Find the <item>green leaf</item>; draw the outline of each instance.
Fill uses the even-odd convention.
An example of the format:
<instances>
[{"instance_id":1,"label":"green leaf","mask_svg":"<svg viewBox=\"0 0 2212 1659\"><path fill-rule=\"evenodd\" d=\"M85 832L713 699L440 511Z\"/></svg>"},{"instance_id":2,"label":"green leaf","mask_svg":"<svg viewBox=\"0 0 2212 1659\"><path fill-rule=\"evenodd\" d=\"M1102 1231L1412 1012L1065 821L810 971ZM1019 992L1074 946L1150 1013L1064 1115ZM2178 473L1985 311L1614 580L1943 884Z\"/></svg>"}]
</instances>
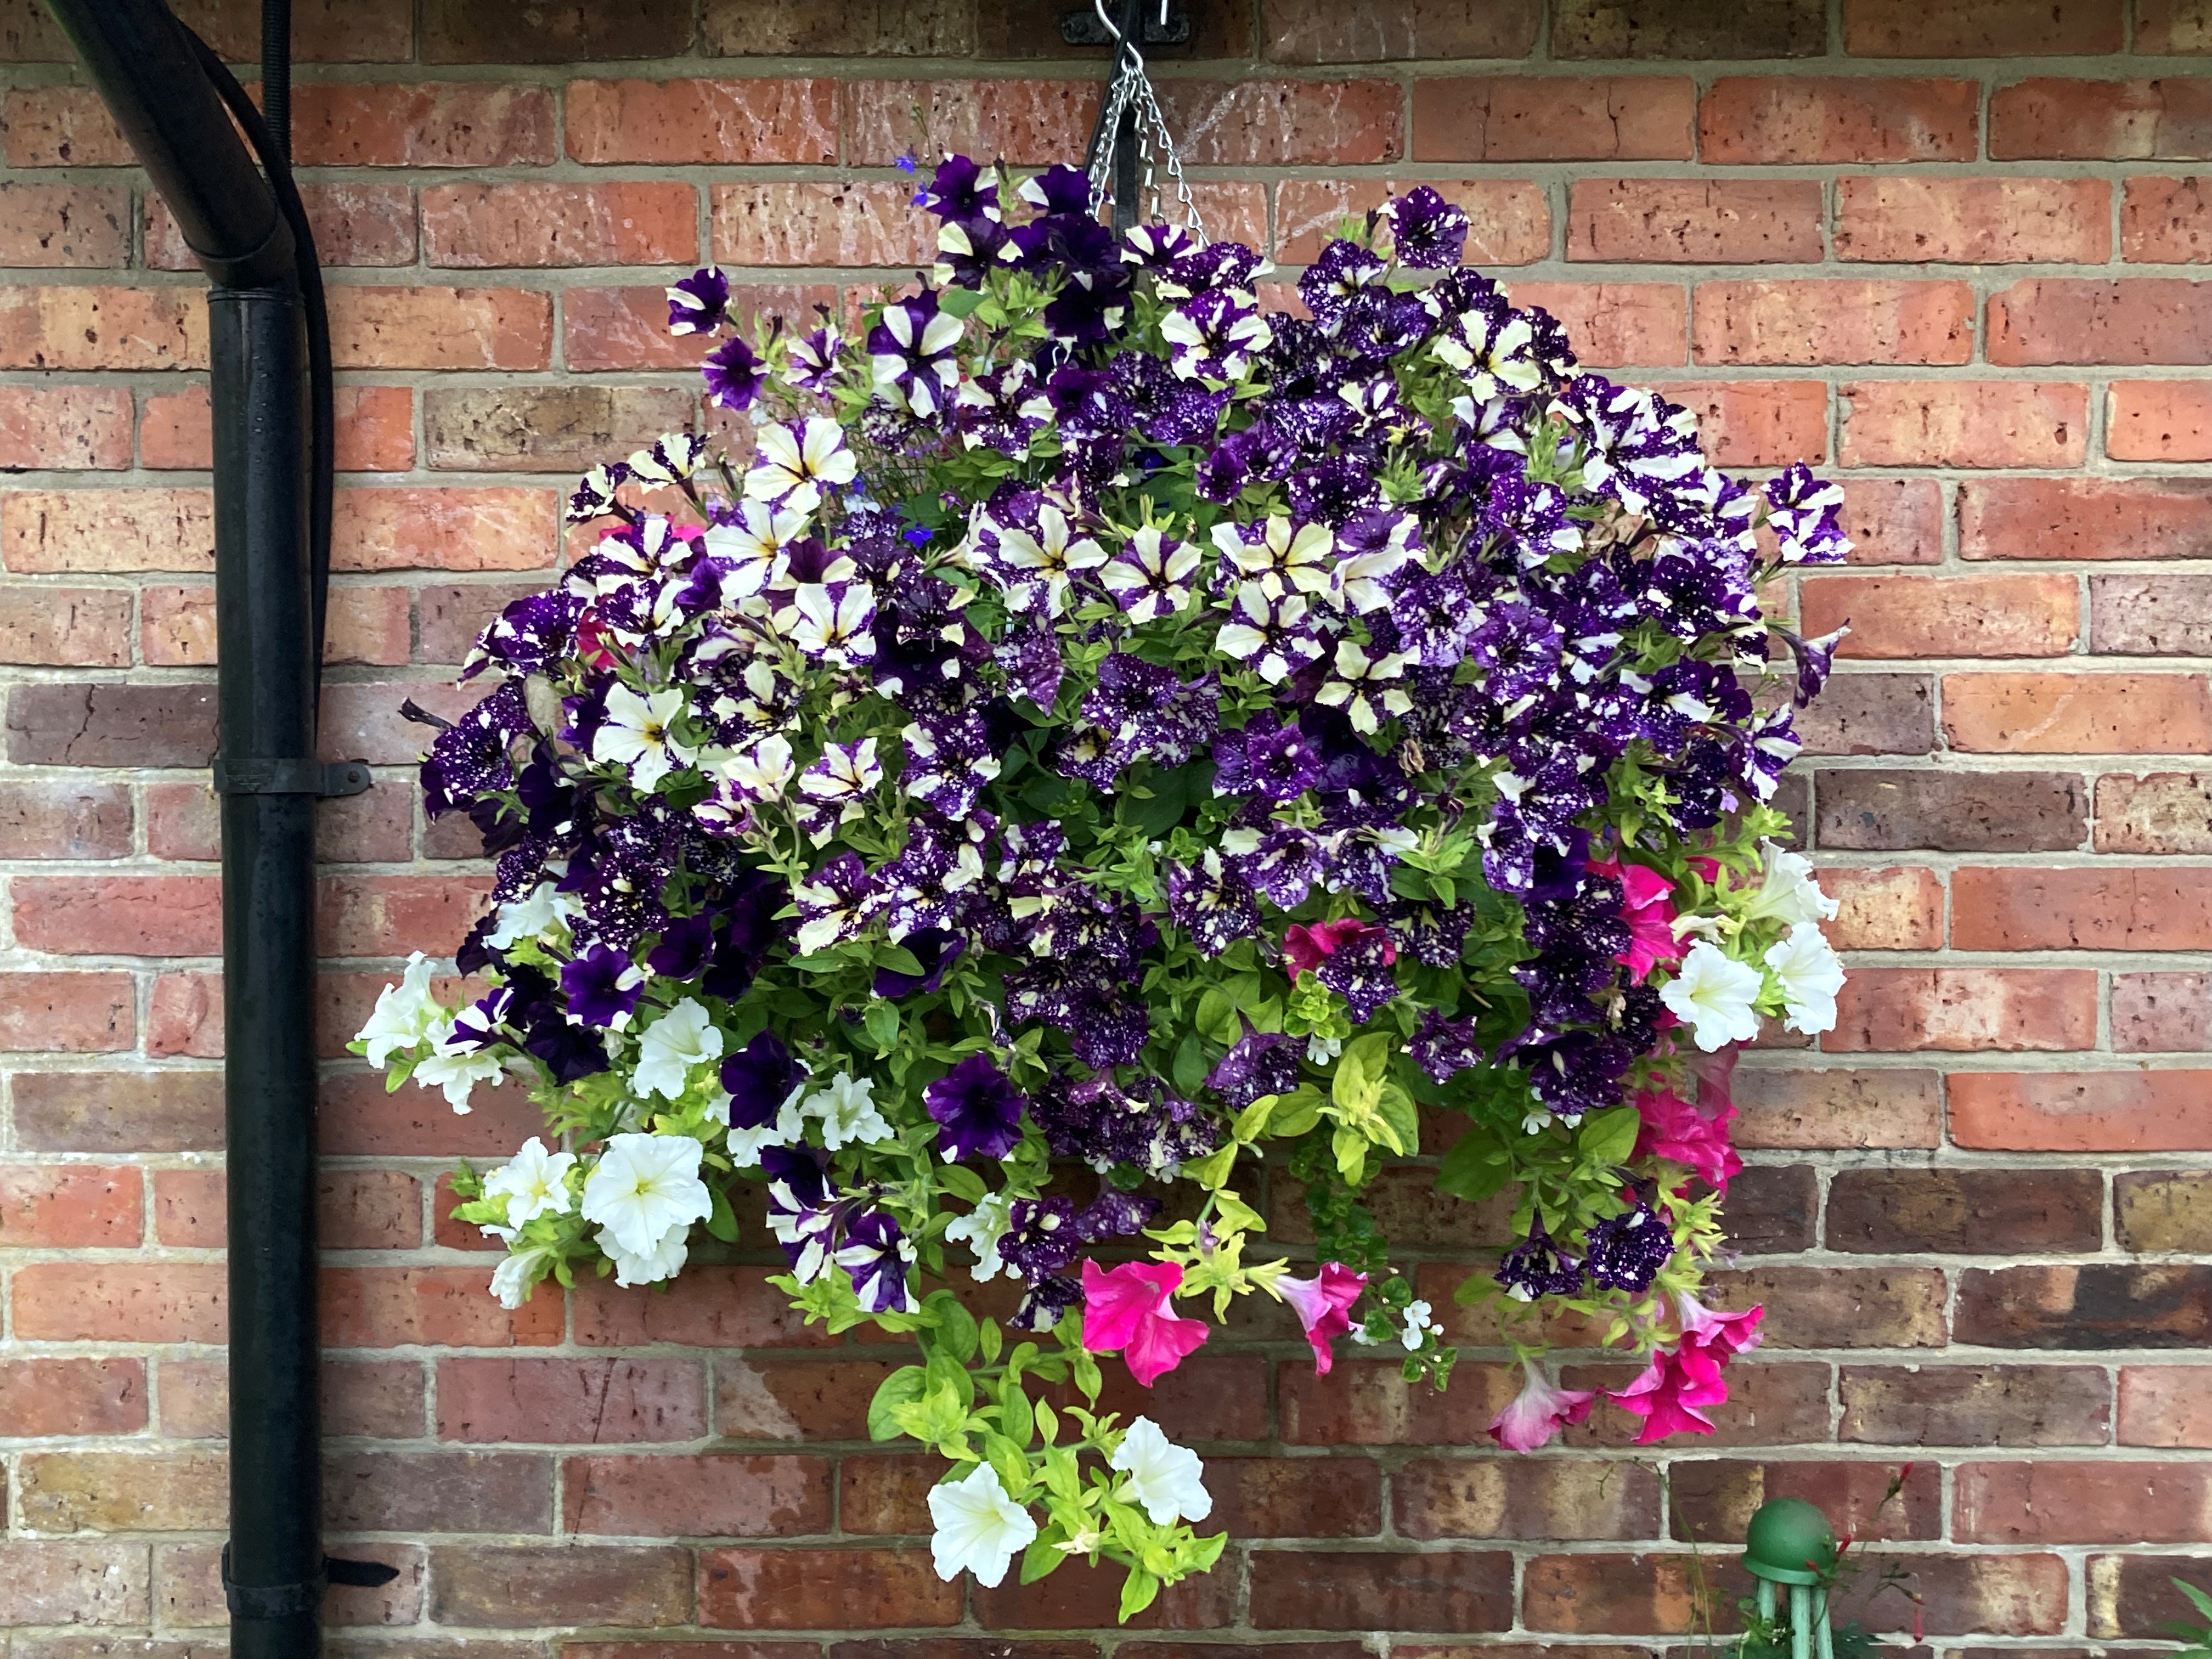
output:
<instances>
[{"instance_id":1,"label":"green leaf","mask_svg":"<svg viewBox=\"0 0 2212 1659\"><path fill-rule=\"evenodd\" d=\"M1139 1568L1131 1568L1122 1588L1117 1617L1123 1623L1148 1607L1156 1597L1160 1588L1159 1579Z\"/></svg>"},{"instance_id":2,"label":"green leaf","mask_svg":"<svg viewBox=\"0 0 2212 1659\"><path fill-rule=\"evenodd\" d=\"M1312 1085L1302 1085L1290 1094L1279 1097L1267 1124L1270 1134L1278 1138L1296 1138L1310 1132L1319 1121L1324 1097Z\"/></svg>"},{"instance_id":3,"label":"green leaf","mask_svg":"<svg viewBox=\"0 0 2212 1659\"><path fill-rule=\"evenodd\" d=\"M1232 1134L1237 1140L1246 1142L1255 1140L1265 1132L1281 1097L1275 1096L1263 1096L1244 1109L1237 1118L1232 1127Z\"/></svg>"},{"instance_id":4,"label":"green leaf","mask_svg":"<svg viewBox=\"0 0 2212 1659\"><path fill-rule=\"evenodd\" d=\"M726 1243L735 1243L739 1237L738 1223L725 1188L718 1184L710 1188L712 1211L705 1224L711 1236Z\"/></svg>"},{"instance_id":5,"label":"green leaf","mask_svg":"<svg viewBox=\"0 0 2212 1659\"><path fill-rule=\"evenodd\" d=\"M1395 1084L1385 1084L1380 1091L1375 1129L1378 1132L1376 1138L1399 1156L1413 1156L1418 1151L1419 1130L1419 1112L1412 1097Z\"/></svg>"},{"instance_id":6,"label":"green leaf","mask_svg":"<svg viewBox=\"0 0 2212 1659\"><path fill-rule=\"evenodd\" d=\"M901 1024L900 1012L895 1003L879 999L869 1006L863 1020L865 1030L879 1052L887 1052L896 1045Z\"/></svg>"},{"instance_id":7,"label":"green leaf","mask_svg":"<svg viewBox=\"0 0 2212 1659\"><path fill-rule=\"evenodd\" d=\"M1000 1328L994 1320L983 1321L979 1328L979 1348L986 1364L996 1364L1002 1351L1003 1339Z\"/></svg>"},{"instance_id":8,"label":"green leaf","mask_svg":"<svg viewBox=\"0 0 2212 1659\"><path fill-rule=\"evenodd\" d=\"M1038 1534L1023 1554L1018 1581L1024 1584L1033 1583L1051 1573L1071 1557L1056 1547L1064 1540L1057 1527L1048 1527Z\"/></svg>"},{"instance_id":9,"label":"green leaf","mask_svg":"<svg viewBox=\"0 0 2212 1659\"><path fill-rule=\"evenodd\" d=\"M1190 1034L1184 1036L1175 1054L1171 1073L1180 1092L1186 1097L1195 1095L1203 1086L1211 1068L1197 1035Z\"/></svg>"},{"instance_id":10,"label":"green leaf","mask_svg":"<svg viewBox=\"0 0 2212 1659\"><path fill-rule=\"evenodd\" d=\"M1234 1044L1243 1033L1235 1003L1220 987L1209 987L1200 998L1195 1020L1198 1030L1202 1035L1225 1046Z\"/></svg>"},{"instance_id":11,"label":"green leaf","mask_svg":"<svg viewBox=\"0 0 2212 1659\"><path fill-rule=\"evenodd\" d=\"M932 1292L924 1301L923 1309L933 1320L935 1332L945 1350L964 1366L976 1353L981 1337L975 1319L949 1289Z\"/></svg>"},{"instance_id":12,"label":"green leaf","mask_svg":"<svg viewBox=\"0 0 2212 1659\"><path fill-rule=\"evenodd\" d=\"M1479 1203L1500 1191L1510 1178L1512 1164L1503 1149L1489 1131L1477 1127L1462 1135L1447 1152L1435 1176L1435 1184L1439 1190L1464 1200Z\"/></svg>"},{"instance_id":13,"label":"green leaf","mask_svg":"<svg viewBox=\"0 0 2212 1659\"><path fill-rule=\"evenodd\" d=\"M1640 1114L1633 1105L1622 1105L1586 1116L1577 1135L1577 1150L1583 1157L1595 1164L1608 1166L1624 1164L1631 1155L1641 1128Z\"/></svg>"},{"instance_id":14,"label":"green leaf","mask_svg":"<svg viewBox=\"0 0 2212 1659\"><path fill-rule=\"evenodd\" d=\"M1348 1185L1358 1187L1362 1183L1368 1141L1358 1130L1340 1126L1333 1133L1332 1147L1341 1177Z\"/></svg>"},{"instance_id":15,"label":"green leaf","mask_svg":"<svg viewBox=\"0 0 2212 1659\"><path fill-rule=\"evenodd\" d=\"M944 288L939 291L939 308L947 313L963 319L970 316L990 297L985 289L955 287Z\"/></svg>"},{"instance_id":16,"label":"green leaf","mask_svg":"<svg viewBox=\"0 0 2212 1659\"><path fill-rule=\"evenodd\" d=\"M934 1170L933 1175L940 1189L969 1204L980 1202L987 1194L988 1188L980 1176L964 1165L947 1164Z\"/></svg>"},{"instance_id":17,"label":"green leaf","mask_svg":"<svg viewBox=\"0 0 2212 1659\"><path fill-rule=\"evenodd\" d=\"M909 1364L891 1372L878 1388L869 1407L866 1419L870 1437L877 1442L900 1438L903 1431L892 1415L896 1407L914 1406L921 1399L927 1376L922 1366Z\"/></svg>"},{"instance_id":18,"label":"green leaf","mask_svg":"<svg viewBox=\"0 0 2212 1659\"><path fill-rule=\"evenodd\" d=\"M896 944L886 943L877 945L874 954L876 966L890 969L893 972L917 977L925 977L927 970L912 951L906 947Z\"/></svg>"}]
</instances>

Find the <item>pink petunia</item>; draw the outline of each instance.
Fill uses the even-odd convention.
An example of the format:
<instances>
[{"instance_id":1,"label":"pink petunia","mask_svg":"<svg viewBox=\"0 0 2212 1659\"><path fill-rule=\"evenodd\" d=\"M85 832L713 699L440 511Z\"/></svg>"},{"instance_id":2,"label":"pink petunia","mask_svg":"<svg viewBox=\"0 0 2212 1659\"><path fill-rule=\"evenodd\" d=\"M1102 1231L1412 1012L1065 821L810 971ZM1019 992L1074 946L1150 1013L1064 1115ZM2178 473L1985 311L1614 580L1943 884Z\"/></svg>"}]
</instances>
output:
<instances>
[{"instance_id":1,"label":"pink petunia","mask_svg":"<svg viewBox=\"0 0 2212 1659\"><path fill-rule=\"evenodd\" d=\"M1684 952L1672 927L1677 913L1672 902L1673 884L1662 874L1641 865L1591 860L1589 870L1621 882L1624 891L1624 921L1631 933L1630 947L1613 959L1629 968L1631 979L1641 982L1656 965L1679 961Z\"/></svg>"},{"instance_id":2,"label":"pink petunia","mask_svg":"<svg viewBox=\"0 0 2212 1659\"><path fill-rule=\"evenodd\" d=\"M1315 1355L1316 1374L1328 1375L1333 1364L1332 1340L1350 1329L1349 1309L1357 1302L1367 1281L1366 1274L1354 1273L1336 1262L1323 1263L1316 1280L1305 1281L1285 1278L1276 1282L1275 1291L1297 1315Z\"/></svg>"},{"instance_id":3,"label":"pink petunia","mask_svg":"<svg viewBox=\"0 0 2212 1659\"><path fill-rule=\"evenodd\" d=\"M1762 1304L1738 1313L1725 1313L1706 1309L1688 1293L1677 1292L1676 1298L1682 1332L1682 1346L1711 1355L1718 1364L1759 1346L1763 1339L1760 1330L1764 1312Z\"/></svg>"},{"instance_id":4,"label":"pink petunia","mask_svg":"<svg viewBox=\"0 0 2212 1659\"><path fill-rule=\"evenodd\" d=\"M1292 924L1286 931L1284 942L1285 953L1296 972L1313 971L1337 950L1371 933L1386 933L1352 916L1310 924ZM1381 957L1385 966L1395 963L1396 947L1385 933Z\"/></svg>"},{"instance_id":5,"label":"pink petunia","mask_svg":"<svg viewBox=\"0 0 2212 1659\"><path fill-rule=\"evenodd\" d=\"M1532 1451L1549 1443L1565 1425L1579 1424L1589 1415L1595 1397L1595 1391L1570 1389L1555 1386L1534 1363L1523 1360L1527 1380L1524 1389L1487 1425L1487 1433L1503 1447L1518 1452Z\"/></svg>"},{"instance_id":6,"label":"pink petunia","mask_svg":"<svg viewBox=\"0 0 2212 1659\"><path fill-rule=\"evenodd\" d=\"M1646 1370L1625 1389L1607 1395L1613 1404L1646 1419L1633 1444L1650 1444L1678 1432L1711 1433L1715 1425L1699 1407L1724 1403L1729 1395L1719 1360L1686 1342L1674 1349L1655 1352Z\"/></svg>"},{"instance_id":7,"label":"pink petunia","mask_svg":"<svg viewBox=\"0 0 2212 1659\"><path fill-rule=\"evenodd\" d=\"M1121 1351L1130 1372L1140 1384L1147 1387L1207 1340L1208 1328L1200 1321L1173 1315L1169 1299L1183 1278L1183 1268L1173 1263L1131 1262L1106 1272L1087 1259L1082 1263L1082 1285L1085 1294L1084 1343L1086 1349L1097 1354Z\"/></svg>"},{"instance_id":8,"label":"pink petunia","mask_svg":"<svg viewBox=\"0 0 2212 1659\"><path fill-rule=\"evenodd\" d=\"M1633 1099L1642 1121L1633 1158L1659 1157L1690 1168L1717 1192L1725 1193L1729 1180L1745 1167L1728 1139L1727 1126L1735 1114L1732 1103L1724 1106L1717 1115L1710 1115L1667 1087L1638 1091Z\"/></svg>"}]
</instances>

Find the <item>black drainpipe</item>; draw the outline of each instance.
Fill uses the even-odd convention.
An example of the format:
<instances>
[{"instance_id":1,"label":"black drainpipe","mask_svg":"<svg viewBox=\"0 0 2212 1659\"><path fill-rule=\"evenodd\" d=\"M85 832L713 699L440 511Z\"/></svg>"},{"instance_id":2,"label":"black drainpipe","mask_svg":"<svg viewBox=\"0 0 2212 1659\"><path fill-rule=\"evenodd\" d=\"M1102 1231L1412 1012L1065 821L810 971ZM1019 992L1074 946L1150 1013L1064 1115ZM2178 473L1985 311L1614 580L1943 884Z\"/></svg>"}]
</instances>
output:
<instances>
[{"instance_id":1,"label":"black drainpipe","mask_svg":"<svg viewBox=\"0 0 2212 1659\"><path fill-rule=\"evenodd\" d=\"M325 766L315 758L331 457L327 334L311 235L292 186L276 107L265 125L218 59L156 0L46 0L76 55L209 276L220 712L214 784L220 796L222 849L228 1243L230 1539L223 1555L233 1659L313 1659L320 1651L319 1604L326 1582L381 1583L396 1575L382 1564L326 1561L322 1552L316 1297L313 800L368 786L365 766ZM264 32L269 86L288 95L283 0ZM238 138L232 116L247 131L268 176Z\"/></svg>"}]
</instances>

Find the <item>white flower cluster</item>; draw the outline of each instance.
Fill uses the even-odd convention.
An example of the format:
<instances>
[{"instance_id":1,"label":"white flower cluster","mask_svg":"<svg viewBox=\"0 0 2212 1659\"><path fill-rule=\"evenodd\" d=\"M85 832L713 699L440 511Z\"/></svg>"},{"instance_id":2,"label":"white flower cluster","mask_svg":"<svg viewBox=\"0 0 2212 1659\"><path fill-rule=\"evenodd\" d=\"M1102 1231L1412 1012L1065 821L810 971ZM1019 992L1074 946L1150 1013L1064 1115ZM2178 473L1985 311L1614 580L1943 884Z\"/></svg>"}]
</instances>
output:
<instances>
[{"instance_id":1,"label":"white flower cluster","mask_svg":"<svg viewBox=\"0 0 2212 1659\"><path fill-rule=\"evenodd\" d=\"M1838 905L1816 885L1808 860L1767 842L1762 883L1734 908L1733 923L1777 922L1790 930L1762 954L1761 966L1731 957L1712 937L1702 938L1688 950L1676 976L1660 991L1664 1006L1688 1026L1699 1049L1710 1053L1727 1044L1753 1040L1759 1031L1759 1001L1771 984L1780 995L1787 1030L1809 1034L1830 1030L1837 1020L1836 997L1844 984L1844 971L1818 924L1837 915ZM1722 934L1721 917L1684 917L1675 923L1679 931Z\"/></svg>"}]
</instances>

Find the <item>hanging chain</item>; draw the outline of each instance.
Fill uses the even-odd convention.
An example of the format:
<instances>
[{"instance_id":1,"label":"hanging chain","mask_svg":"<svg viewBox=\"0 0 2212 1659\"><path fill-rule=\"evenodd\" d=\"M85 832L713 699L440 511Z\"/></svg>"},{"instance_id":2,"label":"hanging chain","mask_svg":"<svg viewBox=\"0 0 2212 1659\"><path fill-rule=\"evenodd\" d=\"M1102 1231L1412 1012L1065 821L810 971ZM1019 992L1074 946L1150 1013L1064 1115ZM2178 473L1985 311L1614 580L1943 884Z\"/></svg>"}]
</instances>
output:
<instances>
[{"instance_id":1,"label":"hanging chain","mask_svg":"<svg viewBox=\"0 0 2212 1659\"><path fill-rule=\"evenodd\" d=\"M1147 75L1139 41L1125 36L1107 15L1104 0L1094 0L1095 9L1117 45L1115 69L1099 120L1097 145L1088 166L1092 212L1100 211L1109 197L1121 121L1129 117L1139 167L1139 200L1150 197L1155 216L1164 217L1164 204L1154 174L1155 149L1163 160L1186 227L1203 241L1204 236L1199 212L1164 112Z\"/></svg>"}]
</instances>

